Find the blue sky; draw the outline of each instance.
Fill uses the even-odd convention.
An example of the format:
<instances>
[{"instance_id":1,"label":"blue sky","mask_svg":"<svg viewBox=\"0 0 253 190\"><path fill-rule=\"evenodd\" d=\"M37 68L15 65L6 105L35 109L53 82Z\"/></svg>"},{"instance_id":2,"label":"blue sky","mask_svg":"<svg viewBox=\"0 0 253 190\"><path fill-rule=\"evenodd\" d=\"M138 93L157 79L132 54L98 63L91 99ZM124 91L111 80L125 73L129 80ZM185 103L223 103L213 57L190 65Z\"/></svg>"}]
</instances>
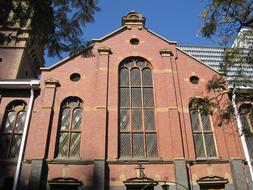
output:
<instances>
[{"instance_id":1,"label":"blue sky","mask_svg":"<svg viewBox=\"0 0 253 190\"><path fill-rule=\"evenodd\" d=\"M98 0L98 5L102 10L95 15L95 22L87 24L84 30L83 39L90 40L93 38L99 38L113 31L121 26L121 18L129 12L133 10L139 12L146 17L146 27L169 40L176 41L178 44L185 45L216 46L217 44L207 39L203 38L199 32L199 30L202 24L200 17L201 12L205 6L206 0ZM49 66L59 61L59 58L49 58L45 55L46 66ZM69 55L65 54L64 53L63 58Z\"/></svg>"}]
</instances>

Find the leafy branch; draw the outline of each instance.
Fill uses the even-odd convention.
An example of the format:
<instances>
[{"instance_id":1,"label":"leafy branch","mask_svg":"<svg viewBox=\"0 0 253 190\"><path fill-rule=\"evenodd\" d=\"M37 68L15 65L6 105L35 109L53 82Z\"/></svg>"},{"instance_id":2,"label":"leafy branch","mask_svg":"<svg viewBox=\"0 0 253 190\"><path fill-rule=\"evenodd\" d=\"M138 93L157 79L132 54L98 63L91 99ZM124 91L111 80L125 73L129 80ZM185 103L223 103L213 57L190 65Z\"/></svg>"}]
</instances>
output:
<instances>
[{"instance_id":1,"label":"leafy branch","mask_svg":"<svg viewBox=\"0 0 253 190\"><path fill-rule=\"evenodd\" d=\"M19 0L2 0L0 3L1 14L0 15L0 26L8 32L8 28L15 28L19 30L18 32L22 32L23 29L30 30L31 44L36 43L41 47L45 48L49 56L60 56L62 52L68 52L72 54L85 48L89 44L81 38L84 32L84 27L86 24L94 21L94 14L100 10L95 0ZM3 31L0 35L0 41L4 44L8 39L8 35L7 37Z\"/></svg>"}]
</instances>

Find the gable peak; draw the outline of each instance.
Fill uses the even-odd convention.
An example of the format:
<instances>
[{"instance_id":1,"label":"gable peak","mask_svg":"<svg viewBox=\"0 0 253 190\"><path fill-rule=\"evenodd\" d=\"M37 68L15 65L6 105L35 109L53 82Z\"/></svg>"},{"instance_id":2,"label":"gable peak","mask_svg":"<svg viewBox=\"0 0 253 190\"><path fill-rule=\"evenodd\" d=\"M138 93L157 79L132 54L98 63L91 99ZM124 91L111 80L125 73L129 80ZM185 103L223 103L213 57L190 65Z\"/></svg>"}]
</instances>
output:
<instances>
[{"instance_id":1,"label":"gable peak","mask_svg":"<svg viewBox=\"0 0 253 190\"><path fill-rule=\"evenodd\" d=\"M144 27L145 25L146 18L140 14L141 13L134 11L132 11L127 14L127 15L122 17L122 26L126 26L125 25L129 27Z\"/></svg>"}]
</instances>

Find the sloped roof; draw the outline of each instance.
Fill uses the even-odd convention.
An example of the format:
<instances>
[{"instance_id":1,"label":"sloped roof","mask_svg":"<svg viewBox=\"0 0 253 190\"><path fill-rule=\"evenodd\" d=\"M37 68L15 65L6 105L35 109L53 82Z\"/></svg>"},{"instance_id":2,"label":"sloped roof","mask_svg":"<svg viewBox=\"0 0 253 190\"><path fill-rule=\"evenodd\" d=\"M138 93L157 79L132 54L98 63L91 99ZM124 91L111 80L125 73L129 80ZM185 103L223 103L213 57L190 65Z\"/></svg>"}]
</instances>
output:
<instances>
[{"instance_id":1,"label":"sloped roof","mask_svg":"<svg viewBox=\"0 0 253 190\"><path fill-rule=\"evenodd\" d=\"M60 61L48 67L41 67L40 69L44 71L52 70L53 69L76 57L82 54L87 50L93 47L96 42L101 42L118 34L126 30L127 28L127 26L123 26L106 35L100 38L93 38L92 41L93 43L86 49L79 53L72 56L67 57ZM143 28L151 34L166 42L170 44L176 44L176 42L174 41L167 40L167 39L161 36L147 28Z\"/></svg>"}]
</instances>

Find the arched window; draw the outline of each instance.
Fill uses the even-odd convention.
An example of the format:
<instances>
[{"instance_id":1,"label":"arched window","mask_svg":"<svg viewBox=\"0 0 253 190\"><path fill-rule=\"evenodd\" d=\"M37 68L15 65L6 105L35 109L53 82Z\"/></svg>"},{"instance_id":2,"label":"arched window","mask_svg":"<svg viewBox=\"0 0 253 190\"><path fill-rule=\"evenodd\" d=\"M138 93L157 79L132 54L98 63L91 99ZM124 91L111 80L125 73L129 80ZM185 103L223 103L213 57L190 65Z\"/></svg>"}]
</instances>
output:
<instances>
[{"instance_id":1,"label":"arched window","mask_svg":"<svg viewBox=\"0 0 253 190\"><path fill-rule=\"evenodd\" d=\"M242 104L239 109L241 122L242 123L243 131L245 135L246 142L250 156L252 159L253 157L253 123L253 115L252 109L253 111L253 106L250 104Z\"/></svg>"},{"instance_id":2,"label":"arched window","mask_svg":"<svg viewBox=\"0 0 253 190\"><path fill-rule=\"evenodd\" d=\"M158 156L156 130L155 126L154 111L154 103L153 86L152 73L151 68L148 62L140 58L132 58L125 61L120 65L119 70L119 129L120 133L119 138L120 143L119 147L119 151L120 157L154 157Z\"/></svg>"},{"instance_id":3,"label":"arched window","mask_svg":"<svg viewBox=\"0 0 253 190\"><path fill-rule=\"evenodd\" d=\"M211 116L208 114L204 113L200 113L200 111L192 108L191 102L189 107L190 113L191 125L192 127L194 144L195 148L195 153L197 157L216 157L217 155L212 126L211 121Z\"/></svg>"},{"instance_id":4,"label":"arched window","mask_svg":"<svg viewBox=\"0 0 253 190\"><path fill-rule=\"evenodd\" d=\"M83 112L82 110L83 105L82 101L79 98L73 97L69 98L62 102L61 109L59 125L59 134L58 138L57 157L60 158L79 158L80 154L81 129Z\"/></svg>"},{"instance_id":5,"label":"arched window","mask_svg":"<svg viewBox=\"0 0 253 190\"><path fill-rule=\"evenodd\" d=\"M26 109L26 103L22 101L15 101L13 102L7 106L4 117L4 121L2 126L1 141L1 154L0 154L2 158L12 158L17 159L18 156L21 143L23 132L25 122L26 114L25 107Z\"/></svg>"}]
</instances>

